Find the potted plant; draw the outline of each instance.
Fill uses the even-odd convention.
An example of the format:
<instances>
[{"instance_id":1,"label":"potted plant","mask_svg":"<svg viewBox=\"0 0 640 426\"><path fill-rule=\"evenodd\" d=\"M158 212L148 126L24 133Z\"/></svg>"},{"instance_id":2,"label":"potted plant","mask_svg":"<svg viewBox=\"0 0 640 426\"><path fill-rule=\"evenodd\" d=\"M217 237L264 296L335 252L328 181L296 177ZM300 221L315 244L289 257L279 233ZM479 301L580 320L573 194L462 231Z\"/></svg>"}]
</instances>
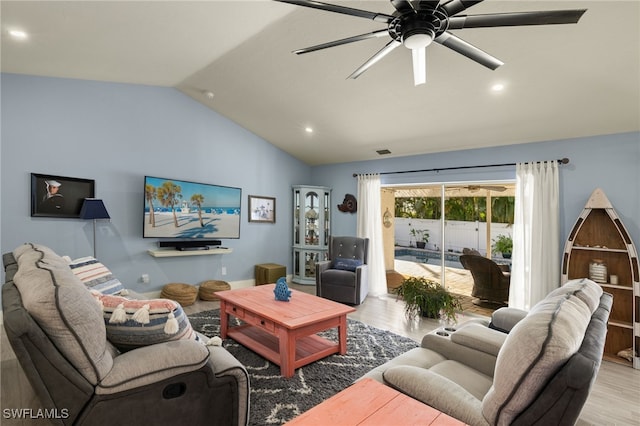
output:
<instances>
[{"instance_id":1,"label":"potted plant","mask_svg":"<svg viewBox=\"0 0 640 426\"><path fill-rule=\"evenodd\" d=\"M513 247L513 242L511 236L507 235L499 235L494 239L492 240L493 242L492 248L494 252L500 252L503 258L511 258L512 251Z\"/></svg>"},{"instance_id":2,"label":"potted plant","mask_svg":"<svg viewBox=\"0 0 640 426\"><path fill-rule=\"evenodd\" d=\"M400 286L394 290L398 297L403 299L406 303L405 310L406 315L411 319L419 315L431 318L439 318L448 322L456 323L457 319L456 315L462 311L460 299L458 296L452 294L444 287L439 283L423 277L409 277L404 279Z\"/></svg>"},{"instance_id":3,"label":"potted plant","mask_svg":"<svg viewBox=\"0 0 640 426\"><path fill-rule=\"evenodd\" d=\"M412 228L410 231L411 235L413 236L416 241L416 247L424 249L426 246L426 244L429 240L429 231L425 229L424 230Z\"/></svg>"}]
</instances>

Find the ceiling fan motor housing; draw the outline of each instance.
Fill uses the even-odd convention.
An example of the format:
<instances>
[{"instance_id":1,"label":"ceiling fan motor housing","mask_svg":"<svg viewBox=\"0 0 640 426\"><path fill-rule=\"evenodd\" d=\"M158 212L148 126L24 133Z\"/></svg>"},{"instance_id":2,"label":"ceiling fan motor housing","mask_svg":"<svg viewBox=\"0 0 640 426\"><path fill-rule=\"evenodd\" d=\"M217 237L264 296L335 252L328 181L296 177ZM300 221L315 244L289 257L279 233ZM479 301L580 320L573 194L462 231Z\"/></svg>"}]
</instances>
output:
<instances>
[{"instance_id":1,"label":"ceiling fan motor housing","mask_svg":"<svg viewBox=\"0 0 640 426\"><path fill-rule=\"evenodd\" d=\"M390 23L388 31L391 37L402 44L409 49L413 49L425 47L438 35L446 31L447 23L446 15L436 10L426 12L410 13L398 17Z\"/></svg>"}]
</instances>

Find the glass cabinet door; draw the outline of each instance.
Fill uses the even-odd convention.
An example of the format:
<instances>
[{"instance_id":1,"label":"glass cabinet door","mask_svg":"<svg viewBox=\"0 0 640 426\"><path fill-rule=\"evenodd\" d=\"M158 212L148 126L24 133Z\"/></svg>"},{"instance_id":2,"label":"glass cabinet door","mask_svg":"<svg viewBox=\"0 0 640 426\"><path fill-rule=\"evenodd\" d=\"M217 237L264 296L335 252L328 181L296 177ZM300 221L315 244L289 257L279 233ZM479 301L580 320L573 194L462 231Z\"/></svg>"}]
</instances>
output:
<instances>
[{"instance_id":1,"label":"glass cabinet door","mask_svg":"<svg viewBox=\"0 0 640 426\"><path fill-rule=\"evenodd\" d=\"M315 246L319 245L318 222L319 215L318 212L318 194L315 192L308 192L305 197L305 244L308 245Z\"/></svg>"},{"instance_id":2,"label":"glass cabinet door","mask_svg":"<svg viewBox=\"0 0 640 426\"><path fill-rule=\"evenodd\" d=\"M294 222L294 245L300 244L300 190L295 189L294 192L294 218L293 216Z\"/></svg>"},{"instance_id":3,"label":"glass cabinet door","mask_svg":"<svg viewBox=\"0 0 640 426\"><path fill-rule=\"evenodd\" d=\"M315 267L316 263L327 259L327 255L330 232L330 189L324 187L304 186L293 186L293 281L302 284L315 284Z\"/></svg>"}]
</instances>

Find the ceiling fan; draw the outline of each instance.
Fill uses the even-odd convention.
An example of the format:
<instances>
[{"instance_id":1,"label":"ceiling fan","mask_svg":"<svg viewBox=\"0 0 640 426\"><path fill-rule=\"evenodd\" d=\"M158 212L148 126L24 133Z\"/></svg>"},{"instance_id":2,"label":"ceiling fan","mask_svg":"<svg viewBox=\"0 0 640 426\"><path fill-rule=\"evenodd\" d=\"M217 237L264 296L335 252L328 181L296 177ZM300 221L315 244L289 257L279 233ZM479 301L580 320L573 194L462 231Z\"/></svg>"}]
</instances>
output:
<instances>
[{"instance_id":1,"label":"ceiling fan","mask_svg":"<svg viewBox=\"0 0 640 426\"><path fill-rule=\"evenodd\" d=\"M500 185L469 185L465 187L471 192L477 192L481 190L485 190L498 192L502 192L506 191L507 187Z\"/></svg>"},{"instance_id":2,"label":"ceiling fan","mask_svg":"<svg viewBox=\"0 0 640 426\"><path fill-rule=\"evenodd\" d=\"M479 15L458 15L468 8L481 2L482 0L428 0L413 1L403 0L390 0L395 10L392 14L379 13L311 0L276 0L276 1L369 19L386 24L388 28L295 50L295 54L302 54L372 38L388 36L392 38L386 45L352 73L349 77L355 79L397 47L403 45L412 51L414 84L417 85L426 83L426 47L433 41L451 49L493 70L501 66L503 62L451 33L450 30L457 30L467 28L476 28L577 23L587 9L483 14Z\"/></svg>"}]
</instances>

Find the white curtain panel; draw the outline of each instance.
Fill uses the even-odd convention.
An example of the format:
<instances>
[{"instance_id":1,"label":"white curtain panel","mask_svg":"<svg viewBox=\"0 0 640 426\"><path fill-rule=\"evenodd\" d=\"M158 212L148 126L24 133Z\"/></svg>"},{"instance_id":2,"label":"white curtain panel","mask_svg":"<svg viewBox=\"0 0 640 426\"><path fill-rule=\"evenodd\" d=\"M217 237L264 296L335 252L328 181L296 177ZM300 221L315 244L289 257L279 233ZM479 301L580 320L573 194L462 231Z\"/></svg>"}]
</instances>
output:
<instances>
[{"instance_id":1,"label":"white curtain panel","mask_svg":"<svg viewBox=\"0 0 640 426\"><path fill-rule=\"evenodd\" d=\"M531 163L517 163L516 168L516 192L511 281L508 306L528 310L541 300L551 291L560 286L559 216L559 181L557 160Z\"/></svg>"},{"instance_id":2,"label":"white curtain panel","mask_svg":"<svg viewBox=\"0 0 640 426\"><path fill-rule=\"evenodd\" d=\"M369 238L369 254L368 258L369 288L369 295L374 297L381 296L387 293L386 272L384 266L384 257L382 233L381 195L380 174L364 174L358 176L358 198L357 221L357 236L363 238Z\"/></svg>"}]
</instances>

